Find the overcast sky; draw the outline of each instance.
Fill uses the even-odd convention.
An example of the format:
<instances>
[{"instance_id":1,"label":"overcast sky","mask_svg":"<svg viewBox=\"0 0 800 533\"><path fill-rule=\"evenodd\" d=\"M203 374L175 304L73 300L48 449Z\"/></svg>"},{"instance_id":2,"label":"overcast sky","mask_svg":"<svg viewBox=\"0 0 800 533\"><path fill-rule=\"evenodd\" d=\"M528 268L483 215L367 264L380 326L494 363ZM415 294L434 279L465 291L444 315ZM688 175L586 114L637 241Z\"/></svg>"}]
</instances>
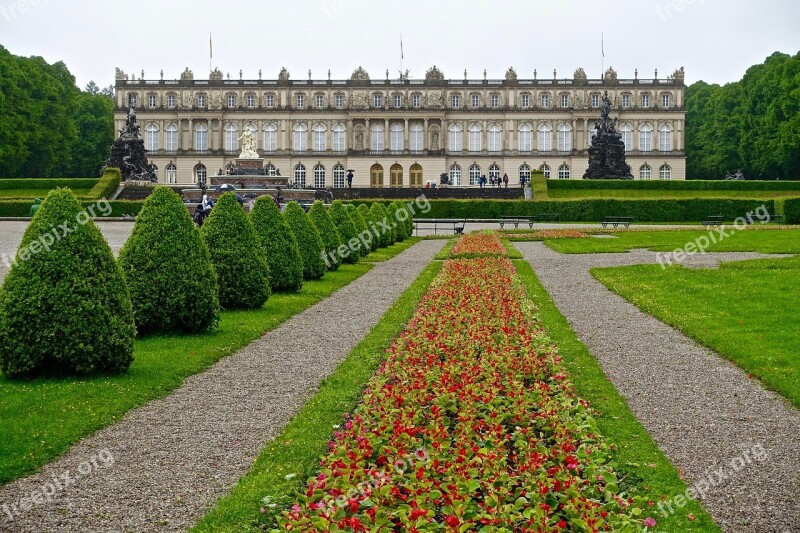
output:
<instances>
[{"instance_id":1,"label":"overcast sky","mask_svg":"<svg viewBox=\"0 0 800 533\"><path fill-rule=\"evenodd\" d=\"M605 67L613 66L621 78L632 78L637 67L641 78L652 77L656 68L662 78L685 65L687 84L701 79L714 84L739 80L748 66L761 62L774 51L796 54L800 49L800 2L793 0L464 0L453 1L415 0L192 0L118 2L105 0L0 0L0 43L16 55L41 55L49 62L64 60L82 88L91 79L103 86L113 83L115 66L139 78L143 69L147 79L157 79L162 68L166 79L176 79L186 66L194 70L196 78L207 78L209 69L209 34L213 34L213 65L237 79L242 68L245 78L256 78L261 68L265 78L275 78L284 65L295 79L306 79L310 68L315 79L325 79L329 68L334 79L346 78L361 64L375 78L384 79L387 67L395 78L401 65L400 46L402 32L405 66L414 78L420 78L435 63L448 78L462 79L466 68L470 78L481 78L486 68L489 78L502 78L508 66L514 66L521 78L531 78L536 68L540 78L551 78L555 67L559 78L572 77L575 68L583 67L590 78L601 76L601 32L604 36Z\"/></svg>"}]
</instances>

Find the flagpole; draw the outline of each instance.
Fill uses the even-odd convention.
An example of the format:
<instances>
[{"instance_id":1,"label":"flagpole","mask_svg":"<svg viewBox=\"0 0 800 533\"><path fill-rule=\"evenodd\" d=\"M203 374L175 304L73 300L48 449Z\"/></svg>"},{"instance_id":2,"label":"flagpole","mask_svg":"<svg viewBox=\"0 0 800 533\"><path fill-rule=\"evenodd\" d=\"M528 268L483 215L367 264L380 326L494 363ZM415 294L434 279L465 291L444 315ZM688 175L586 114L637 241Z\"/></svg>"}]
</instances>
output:
<instances>
[{"instance_id":1,"label":"flagpole","mask_svg":"<svg viewBox=\"0 0 800 533\"><path fill-rule=\"evenodd\" d=\"M209 78L212 71L213 57L213 48L212 33L210 33L209 38L209 50L210 54L209 61Z\"/></svg>"},{"instance_id":2,"label":"flagpole","mask_svg":"<svg viewBox=\"0 0 800 533\"><path fill-rule=\"evenodd\" d=\"M601 79L605 78L604 77L605 72L604 67L604 60L605 56L604 51L604 34L605 33L601 32Z\"/></svg>"},{"instance_id":3,"label":"flagpole","mask_svg":"<svg viewBox=\"0 0 800 533\"><path fill-rule=\"evenodd\" d=\"M401 63L400 74L400 78L402 81L404 75L403 73L404 59L403 42L402 38L402 34L400 35L401 55Z\"/></svg>"}]
</instances>

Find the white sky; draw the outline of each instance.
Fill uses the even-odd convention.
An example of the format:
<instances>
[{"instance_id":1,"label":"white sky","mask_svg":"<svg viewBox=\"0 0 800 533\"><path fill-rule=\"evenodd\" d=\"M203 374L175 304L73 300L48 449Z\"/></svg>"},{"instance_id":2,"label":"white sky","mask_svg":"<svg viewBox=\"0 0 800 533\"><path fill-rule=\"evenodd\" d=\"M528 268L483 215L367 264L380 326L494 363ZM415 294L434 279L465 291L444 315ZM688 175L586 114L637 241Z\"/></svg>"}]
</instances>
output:
<instances>
[{"instance_id":1,"label":"white sky","mask_svg":"<svg viewBox=\"0 0 800 533\"><path fill-rule=\"evenodd\" d=\"M330 68L334 79L348 78L359 64L374 78L384 79L387 67L394 79L400 67L400 36L402 32L405 56L404 68L410 69L412 78L420 78L435 63L448 78L462 79L465 67L470 78L482 78L485 68L489 78L502 78L508 66L514 66L521 78L531 78L536 68L540 78L551 78L555 67L559 78L572 77L575 68L583 67L591 79L601 76L600 32L604 33L605 67L613 66L621 78L632 78L637 67L641 78L651 78L656 67L663 78L685 65L687 84L701 79L712 84L739 80L748 66L761 62L775 50L795 55L800 49L800 2L793 0L464 0L453 1L411 0L193 0L138 0L133 3L103 0L0 0L0 43L16 55L41 55L49 62L64 60L82 88L90 79L103 86L113 83L115 66L139 78L143 69L147 79L157 79L162 68L167 79L176 79L187 65L198 78L207 78L209 67L209 33L213 34L213 65L237 79L241 68L245 78L256 79L261 68L265 78L276 78L281 66L286 66L294 79L306 79L310 68L315 79L325 79Z\"/></svg>"}]
</instances>

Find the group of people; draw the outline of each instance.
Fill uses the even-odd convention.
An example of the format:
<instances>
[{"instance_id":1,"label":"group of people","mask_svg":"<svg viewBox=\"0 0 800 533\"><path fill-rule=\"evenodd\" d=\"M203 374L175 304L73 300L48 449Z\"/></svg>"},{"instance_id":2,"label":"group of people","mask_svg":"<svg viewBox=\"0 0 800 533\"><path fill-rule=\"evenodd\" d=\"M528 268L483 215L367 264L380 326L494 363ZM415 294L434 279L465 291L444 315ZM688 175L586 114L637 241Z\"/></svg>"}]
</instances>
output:
<instances>
[{"instance_id":1,"label":"group of people","mask_svg":"<svg viewBox=\"0 0 800 533\"><path fill-rule=\"evenodd\" d=\"M488 182L491 187L503 187L508 188L509 180L507 173L501 177L492 175L488 178ZM484 188L487 183L487 177L484 175L478 178L480 188Z\"/></svg>"}]
</instances>

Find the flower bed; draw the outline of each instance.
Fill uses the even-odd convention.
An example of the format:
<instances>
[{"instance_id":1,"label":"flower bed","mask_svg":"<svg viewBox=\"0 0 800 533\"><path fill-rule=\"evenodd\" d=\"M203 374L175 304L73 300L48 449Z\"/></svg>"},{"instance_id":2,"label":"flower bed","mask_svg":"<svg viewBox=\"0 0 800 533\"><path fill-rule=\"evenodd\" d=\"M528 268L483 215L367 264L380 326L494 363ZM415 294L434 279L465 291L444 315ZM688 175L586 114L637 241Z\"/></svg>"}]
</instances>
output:
<instances>
[{"instance_id":1,"label":"flower bed","mask_svg":"<svg viewBox=\"0 0 800 533\"><path fill-rule=\"evenodd\" d=\"M509 531L637 531L655 522L650 518L641 523L640 509L620 495L616 476L608 463L610 446L598 435L586 402L576 397L554 348L530 318L533 310L508 258L492 258L447 261L402 335L393 345L386 361L369 383L360 408L336 431L318 476L309 480L306 491L278 522L284 531Z\"/></svg>"},{"instance_id":2,"label":"flower bed","mask_svg":"<svg viewBox=\"0 0 800 533\"><path fill-rule=\"evenodd\" d=\"M508 251L501 241L497 234L480 232L466 235L459 238L456 244L452 249L450 253L450 258L471 258L487 256L496 256L507 257Z\"/></svg>"},{"instance_id":3,"label":"flower bed","mask_svg":"<svg viewBox=\"0 0 800 533\"><path fill-rule=\"evenodd\" d=\"M587 233L578 230L570 229L554 229L552 230L539 230L523 233L516 233L508 234L507 237L512 241L537 241L549 239L562 239L581 238L588 237Z\"/></svg>"}]
</instances>

